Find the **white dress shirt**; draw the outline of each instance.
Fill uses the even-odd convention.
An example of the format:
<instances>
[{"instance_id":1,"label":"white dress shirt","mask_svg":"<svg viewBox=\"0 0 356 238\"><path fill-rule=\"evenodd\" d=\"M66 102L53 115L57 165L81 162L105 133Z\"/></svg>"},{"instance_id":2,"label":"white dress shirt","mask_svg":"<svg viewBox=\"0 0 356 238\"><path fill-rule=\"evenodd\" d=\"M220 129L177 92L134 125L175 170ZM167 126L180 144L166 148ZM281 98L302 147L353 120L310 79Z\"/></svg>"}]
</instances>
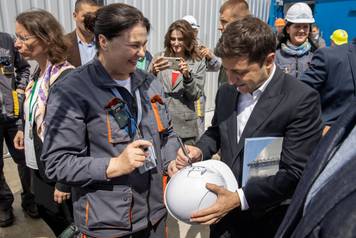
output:
<instances>
[{"instance_id":1,"label":"white dress shirt","mask_svg":"<svg viewBox=\"0 0 356 238\"><path fill-rule=\"evenodd\" d=\"M81 40L80 39L78 35L77 35L79 51L80 52L81 64L82 65L86 64L88 62L94 58L96 54L97 50L95 44L95 39L91 42L90 43L86 43Z\"/></svg>"},{"instance_id":2,"label":"white dress shirt","mask_svg":"<svg viewBox=\"0 0 356 238\"><path fill-rule=\"evenodd\" d=\"M249 93L245 94L241 93L240 94L238 98L237 111L237 143L239 143L240 138L254 108L262 94L271 80L275 73L276 66L274 64L271 73L266 81L257 89L251 94ZM239 196L241 204L241 210L247 210L249 207L243 191L240 187L237 191L237 192Z\"/></svg>"}]
</instances>

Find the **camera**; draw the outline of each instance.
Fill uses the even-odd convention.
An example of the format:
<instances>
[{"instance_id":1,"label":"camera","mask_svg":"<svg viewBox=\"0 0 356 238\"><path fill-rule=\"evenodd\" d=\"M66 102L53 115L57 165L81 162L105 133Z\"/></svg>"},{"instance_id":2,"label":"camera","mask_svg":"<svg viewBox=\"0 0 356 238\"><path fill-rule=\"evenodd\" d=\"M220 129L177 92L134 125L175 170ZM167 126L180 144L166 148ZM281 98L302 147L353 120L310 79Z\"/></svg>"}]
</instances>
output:
<instances>
[{"instance_id":1,"label":"camera","mask_svg":"<svg viewBox=\"0 0 356 238\"><path fill-rule=\"evenodd\" d=\"M179 66L180 62L180 58L178 57L164 57L164 59L168 61L169 67L170 69L174 70L179 71L180 67Z\"/></svg>"},{"instance_id":2,"label":"camera","mask_svg":"<svg viewBox=\"0 0 356 238\"><path fill-rule=\"evenodd\" d=\"M12 75L13 73L13 69L10 56L0 56L0 74L5 75Z\"/></svg>"}]
</instances>

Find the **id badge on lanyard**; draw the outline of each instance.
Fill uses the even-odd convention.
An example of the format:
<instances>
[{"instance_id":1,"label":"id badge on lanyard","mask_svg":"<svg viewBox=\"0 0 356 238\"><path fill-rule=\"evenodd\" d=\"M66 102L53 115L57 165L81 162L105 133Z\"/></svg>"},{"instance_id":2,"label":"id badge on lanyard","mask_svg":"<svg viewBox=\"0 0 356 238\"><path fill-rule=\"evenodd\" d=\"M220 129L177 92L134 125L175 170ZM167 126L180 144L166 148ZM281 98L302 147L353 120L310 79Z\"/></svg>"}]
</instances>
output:
<instances>
[{"instance_id":1,"label":"id badge on lanyard","mask_svg":"<svg viewBox=\"0 0 356 238\"><path fill-rule=\"evenodd\" d=\"M155 152L154 146L153 145L144 150L149 154L146 158L143 165L142 166L138 168L139 172L142 174L156 167L157 165L157 158ZM135 91L135 96L137 107L137 120L134 120L134 125L131 125L136 127L136 134L140 135L139 136L139 139L144 139L142 133L140 132L139 125L142 119L142 108L139 90L137 88ZM124 101L123 97L121 95L117 89L118 88L112 88L112 91L114 95ZM130 115L131 119L133 119L132 114L129 110L127 105L125 105L126 109ZM154 142L150 140L152 144Z\"/></svg>"}]
</instances>

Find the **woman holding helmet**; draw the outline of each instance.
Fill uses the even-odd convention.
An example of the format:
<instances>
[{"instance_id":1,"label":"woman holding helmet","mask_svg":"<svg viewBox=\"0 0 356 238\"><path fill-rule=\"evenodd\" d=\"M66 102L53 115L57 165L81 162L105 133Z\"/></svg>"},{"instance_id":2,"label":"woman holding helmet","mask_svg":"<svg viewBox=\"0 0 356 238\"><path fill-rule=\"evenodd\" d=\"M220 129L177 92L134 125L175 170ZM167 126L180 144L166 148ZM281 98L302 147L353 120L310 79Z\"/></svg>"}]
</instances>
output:
<instances>
[{"instance_id":1,"label":"woman holding helmet","mask_svg":"<svg viewBox=\"0 0 356 238\"><path fill-rule=\"evenodd\" d=\"M313 53L312 53L316 48L312 41L310 37L311 24L315 22L310 7L305 3L296 3L289 8L285 18L287 23L283 30L284 35L281 39L277 47L276 56L276 63L284 72L289 74L297 78L308 68L308 65L311 60Z\"/></svg>"}]
</instances>

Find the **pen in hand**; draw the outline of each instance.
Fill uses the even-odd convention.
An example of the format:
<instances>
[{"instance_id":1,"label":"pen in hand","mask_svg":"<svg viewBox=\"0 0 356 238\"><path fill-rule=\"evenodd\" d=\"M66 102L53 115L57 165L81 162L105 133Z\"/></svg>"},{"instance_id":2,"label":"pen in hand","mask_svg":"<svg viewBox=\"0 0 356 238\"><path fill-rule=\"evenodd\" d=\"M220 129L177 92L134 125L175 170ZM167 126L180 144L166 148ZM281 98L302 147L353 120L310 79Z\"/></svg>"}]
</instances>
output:
<instances>
[{"instance_id":1,"label":"pen in hand","mask_svg":"<svg viewBox=\"0 0 356 238\"><path fill-rule=\"evenodd\" d=\"M177 138L177 139L184 154L188 159L188 163L191 167L192 163L192 160L190 156L189 157L189 153L186 148L182 140L178 135Z\"/></svg>"}]
</instances>

